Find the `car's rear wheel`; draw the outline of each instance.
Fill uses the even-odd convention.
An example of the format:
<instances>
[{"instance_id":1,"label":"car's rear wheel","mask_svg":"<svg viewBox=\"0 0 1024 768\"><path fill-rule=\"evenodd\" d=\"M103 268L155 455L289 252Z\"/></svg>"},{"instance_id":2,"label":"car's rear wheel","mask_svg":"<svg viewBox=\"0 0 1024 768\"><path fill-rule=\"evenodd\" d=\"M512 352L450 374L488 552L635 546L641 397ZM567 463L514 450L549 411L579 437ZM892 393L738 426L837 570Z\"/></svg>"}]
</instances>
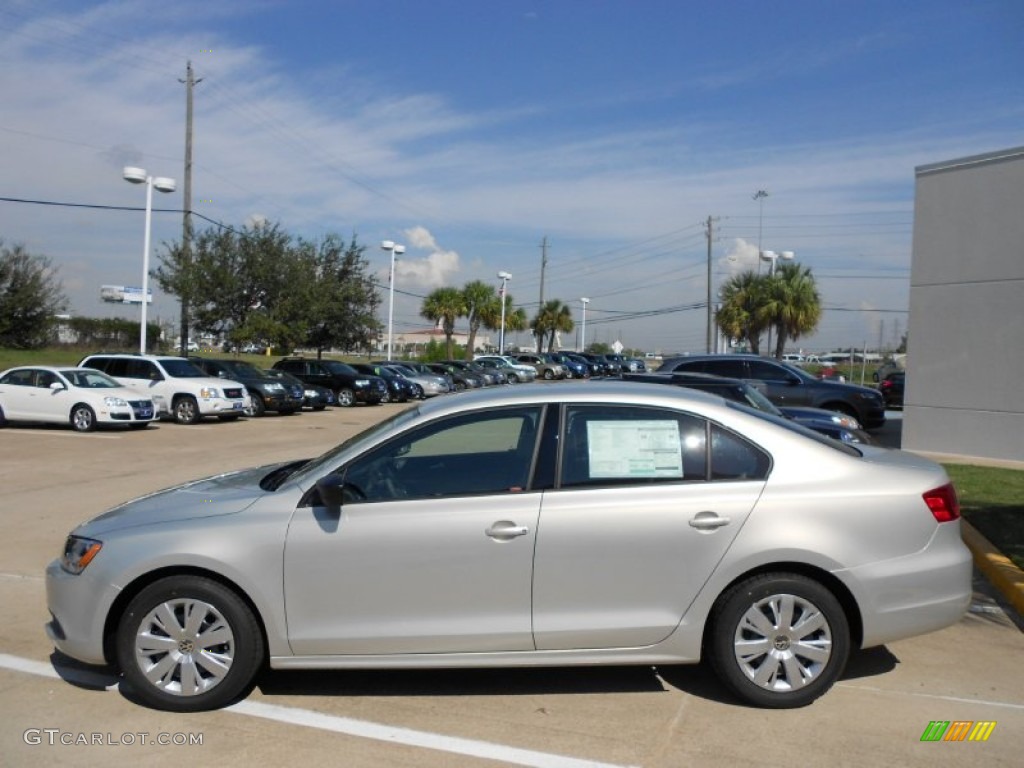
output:
<instances>
[{"instance_id":1,"label":"car's rear wheel","mask_svg":"<svg viewBox=\"0 0 1024 768\"><path fill-rule=\"evenodd\" d=\"M116 640L117 658L126 683L141 703L159 709L178 712L192 712L218 708L226 705L248 690L264 660L264 643L261 629L251 609L229 588L208 578L182 575L161 579L142 590L130 603L120 621Z\"/></svg>"},{"instance_id":2,"label":"car's rear wheel","mask_svg":"<svg viewBox=\"0 0 1024 768\"><path fill-rule=\"evenodd\" d=\"M83 404L77 404L72 409L70 415L70 424L75 431L82 432L88 432L94 430L96 426L96 417L94 411L90 406Z\"/></svg>"},{"instance_id":3,"label":"car's rear wheel","mask_svg":"<svg viewBox=\"0 0 1024 768\"><path fill-rule=\"evenodd\" d=\"M337 401L339 406L346 407L352 407L355 403L355 396L353 391L344 387L337 392Z\"/></svg>"},{"instance_id":4,"label":"car's rear wheel","mask_svg":"<svg viewBox=\"0 0 1024 768\"><path fill-rule=\"evenodd\" d=\"M550 369L545 369L543 372L543 378L546 380L552 380L554 377L554 372Z\"/></svg>"},{"instance_id":5,"label":"car's rear wheel","mask_svg":"<svg viewBox=\"0 0 1024 768\"><path fill-rule=\"evenodd\" d=\"M173 410L174 418L177 423L182 424L189 425L197 423L201 417L196 399L190 396L184 395L174 401Z\"/></svg>"},{"instance_id":6,"label":"car's rear wheel","mask_svg":"<svg viewBox=\"0 0 1024 768\"><path fill-rule=\"evenodd\" d=\"M745 702L764 708L793 708L809 704L827 691L844 670L850 651L851 640L848 620L837 598L820 583L797 574L771 573L756 576L735 585L720 597L712 614L708 649L711 666L723 683Z\"/></svg>"}]
</instances>

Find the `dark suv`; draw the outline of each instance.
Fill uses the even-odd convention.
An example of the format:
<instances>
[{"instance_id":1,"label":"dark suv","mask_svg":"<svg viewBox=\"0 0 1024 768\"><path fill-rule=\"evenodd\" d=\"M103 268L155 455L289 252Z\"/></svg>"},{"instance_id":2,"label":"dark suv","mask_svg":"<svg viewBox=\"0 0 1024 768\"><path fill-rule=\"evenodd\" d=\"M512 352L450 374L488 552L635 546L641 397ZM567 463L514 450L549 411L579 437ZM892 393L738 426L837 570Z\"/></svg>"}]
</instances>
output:
<instances>
[{"instance_id":1,"label":"dark suv","mask_svg":"<svg viewBox=\"0 0 1024 768\"><path fill-rule=\"evenodd\" d=\"M856 385L818 379L799 368L777 360L748 355L698 355L666 358L658 370L664 372L706 373L736 379L751 379L763 382L765 395L777 406L807 406L845 413L855 418L867 429L879 428L885 424L885 406L881 394L875 389Z\"/></svg>"},{"instance_id":2,"label":"dark suv","mask_svg":"<svg viewBox=\"0 0 1024 768\"><path fill-rule=\"evenodd\" d=\"M251 405L246 411L247 416L261 416L268 410L284 414L291 414L301 409L303 402L301 396L296 398L285 385L248 362L230 359L213 359L194 356L187 358L210 376L228 379L244 384L251 398Z\"/></svg>"},{"instance_id":3,"label":"dark suv","mask_svg":"<svg viewBox=\"0 0 1024 768\"><path fill-rule=\"evenodd\" d=\"M385 401L388 395L386 382L379 377L358 372L350 366L339 361L329 360L316 360L304 358L284 358L273 365L273 369L286 371L306 383L324 386L335 392L338 406L350 407L358 403L371 404L375 405Z\"/></svg>"}]
</instances>

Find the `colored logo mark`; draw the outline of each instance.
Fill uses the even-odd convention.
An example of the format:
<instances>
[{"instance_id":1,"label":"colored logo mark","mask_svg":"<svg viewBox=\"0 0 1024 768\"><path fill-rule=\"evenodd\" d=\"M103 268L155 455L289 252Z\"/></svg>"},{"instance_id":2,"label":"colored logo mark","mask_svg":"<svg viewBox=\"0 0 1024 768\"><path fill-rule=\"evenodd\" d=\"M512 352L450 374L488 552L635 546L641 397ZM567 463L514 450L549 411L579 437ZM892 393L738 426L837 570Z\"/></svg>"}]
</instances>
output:
<instances>
[{"instance_id":1,"label":"colored logo mark","mask_svg":"<svg viewBox=\"0 0 1024 768\"><path fill-rule=\"evenodd\" d=\"M987 741L991 735L996 725L996 721L930 721L919 740L925 742L945 741L950 742L955 741L959 742L966 741Z\"/></svg>"}]
</instances>

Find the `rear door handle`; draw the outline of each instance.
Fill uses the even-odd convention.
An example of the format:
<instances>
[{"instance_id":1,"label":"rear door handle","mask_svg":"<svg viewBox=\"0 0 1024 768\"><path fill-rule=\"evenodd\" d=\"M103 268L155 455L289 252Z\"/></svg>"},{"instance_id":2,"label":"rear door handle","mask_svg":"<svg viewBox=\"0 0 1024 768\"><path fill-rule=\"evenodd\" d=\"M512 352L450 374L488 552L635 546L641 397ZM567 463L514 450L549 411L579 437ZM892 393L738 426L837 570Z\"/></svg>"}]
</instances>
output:
<instances>
[{"instance_id":1,"label":"rear door handle","mask_svg":"<svg viewBox=\"0 0 1024 768\"><path fill-rule=\"evenodd\" d=\"M527 526L520 526L511 521L497 521L484 532L490 538L502 541L510 540L514 538L526 535L530 532Z\"/></svg>"},{"instance_id":2,"label":"rear door handle","mask_svg":"<svg viewBox=\"0 0 1024 768\"><path fill-rule=\"evenodd\" d=\"M727 525L731 522L730 518L719 516L716 512L707 511L696 514L689 522L690 526L700 531L710 532Z\"/></svg>"}]
</instances>

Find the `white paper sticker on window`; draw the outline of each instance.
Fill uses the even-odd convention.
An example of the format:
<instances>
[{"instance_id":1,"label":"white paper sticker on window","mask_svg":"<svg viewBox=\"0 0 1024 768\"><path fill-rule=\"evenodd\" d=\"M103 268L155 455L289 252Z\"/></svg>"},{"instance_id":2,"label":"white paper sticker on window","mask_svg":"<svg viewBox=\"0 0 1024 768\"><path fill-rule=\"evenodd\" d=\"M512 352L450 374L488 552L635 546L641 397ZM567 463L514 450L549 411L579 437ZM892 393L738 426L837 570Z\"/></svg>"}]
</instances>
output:
<instances>
[{"instance_id":1,"label":"white paper sticker on window","mask_svg":"<svg viewBox=\"0 0 1024 768\"><path fill-rule=\"evenodd\" d=\"M677 420L640 420L636 421L588 421L587 426L590 478L653 478L658 477L683 478L683 464L678 424Z\"/></svg>"}]
</instances>

